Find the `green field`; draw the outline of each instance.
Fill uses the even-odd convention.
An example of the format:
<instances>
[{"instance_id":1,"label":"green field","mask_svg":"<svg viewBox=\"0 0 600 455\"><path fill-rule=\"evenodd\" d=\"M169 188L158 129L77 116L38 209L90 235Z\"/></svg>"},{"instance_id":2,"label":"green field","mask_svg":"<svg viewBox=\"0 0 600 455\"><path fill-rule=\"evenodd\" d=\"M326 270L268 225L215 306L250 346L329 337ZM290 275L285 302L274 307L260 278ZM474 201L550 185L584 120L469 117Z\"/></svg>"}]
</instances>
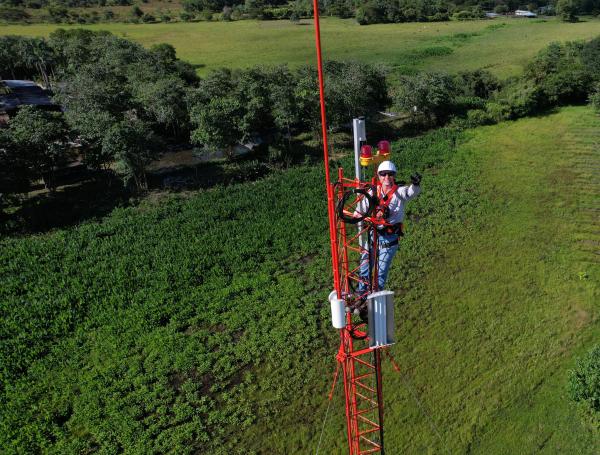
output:
<instances>
[{"instance_id":1,"label":"green field","mask_svg":"<svg viewBox=\"0 0 600 455\"><path fill-rule=\"evenodd\" d=\"M323 50L327 59L354 59L365 62L381 62L405 71L424 69L454 72L485 67L502 78L520 73L523 66L542 48L550 42L592 38L600 33L600 19L587 19L578 23L564 23L555 19L527 21L515 19L428 23L387 24L360 26L353 20L327 18L322 21ZM273 65L286 63L292 65L313 64L315 59L313 28L309 20L297 25L287 21L240 21L231 23L211 22L136 25L114 23L85 26L94 30L108 30L116 34L139 42L145 46L166 42L175 46L179 57L197 65L201 74L218 67L246 67L262 64ZM26 26L4 25L0 28L0 34L15 34L31 36L46 36L60 26L47 24Z\"/></svg>"},{"instance_id":2,"label":"green field","mask_svg":"<svg viewBox=\"0 0 600 455\"><path fill-rule=\"evenodd\" d=\"M103 220L42 235L0 241L0 267L0 444L7 453L164 453L267 454L314 453L323 424L338 338L330 325L326 298L331 286L322 166L302 166L274 174L258 181L145 201L139 207L119 208ZM600 269L598 259L599 139L600 119L588 107L569 107L553 114L466 131L438 130L419 138L395 141L394 148L402 177L416 169L424 172L423 194L410 206L408 228L389 280L397 295L397 344L390 349L402 369L399 374L385 364L386 441L388 453L464 453L497 454L518 453L597 454L600 446L583 427L566 392L568 368L600 338ZM339 384L322 440L321 453L345 453L343 403Z\"/></svg>"},{"instance_id":3,"label":"green field","mask_svg":"<svg viewBox=\"0 0 600 455\"><path fill-rule=\"evenodd\" d=\"M392 287L402 295L397 311L399 341L391 350L402 371L398 374L388 364L384 370L384 392L386 396L386 446L391 453L424 454L462 453L495 454L547 453L552 454L598 454L600 442L583 427L566 392L567 370L573 366L573 358L589 349L600 337L600 277L598 216L600 187L597 171L600 160L599 135L600 119L587 108L565 108L559 113L469 131L453 158L437 174L448 194L438 193L437 179L424 186L423 198L437 198L436 212L443 212L458 199L464 204L456 218L465 217L459 230L452 229L453 217L441 216L436 239L427 238L419 225L411 227L411 234L392 273ZM306 453L315 448L320 429L316 422L301 422L290 415L281 432L271 428L265 432L267 446L278 448L273 453ZM340 389L323 440L324 453L344 453L342 393ZM421 278L412 280L408 269L415 266L427 270ZM326 411L323 402L313 417L321 423ZM476 204L463 195L466 190L478 193ZM416 259L414 241L423 256ZM321 385L321 400L325 401L325 383ZM311 443L296 448L302 439Z\"/></svg>"}]
</instances>

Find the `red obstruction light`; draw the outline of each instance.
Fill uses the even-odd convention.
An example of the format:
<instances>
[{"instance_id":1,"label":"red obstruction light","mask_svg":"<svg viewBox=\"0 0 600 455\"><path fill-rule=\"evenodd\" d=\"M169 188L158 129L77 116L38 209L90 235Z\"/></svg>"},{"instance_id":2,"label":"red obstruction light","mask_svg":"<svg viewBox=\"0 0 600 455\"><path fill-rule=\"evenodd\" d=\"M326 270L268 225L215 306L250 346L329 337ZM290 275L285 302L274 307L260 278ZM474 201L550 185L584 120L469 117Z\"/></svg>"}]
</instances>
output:
<instances>
[{"instance_id":1,"label":"red obstruction light","mask_svg":"<svg viewBox=\"0 0 600 455\"><path fill-rule=\"evenodd\" d=\"M386 155L390 154L391 150L391 146L389 141L385 140L383 140L379 142L377 146L379 155Z\"/></svg>"},{"instance_id":2,"label":"red obstruction light","mask_svg":"<svg viewBox=\"0 0 600 455\"><path fill-rule=\"evenodd\" d=\"M373 158L372 148L370 145L366 144L361 146L360 161L361 166L365 167L369 165L371 162Z\"/></svg>"}]
</instances>

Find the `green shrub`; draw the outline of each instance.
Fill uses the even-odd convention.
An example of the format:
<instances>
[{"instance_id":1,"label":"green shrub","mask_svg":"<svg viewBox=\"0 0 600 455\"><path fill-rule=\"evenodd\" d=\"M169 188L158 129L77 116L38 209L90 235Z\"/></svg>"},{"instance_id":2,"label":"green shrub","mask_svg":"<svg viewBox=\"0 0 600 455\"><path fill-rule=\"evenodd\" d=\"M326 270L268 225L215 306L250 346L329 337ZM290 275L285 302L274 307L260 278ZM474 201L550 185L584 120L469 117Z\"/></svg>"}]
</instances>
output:
<instances>
[{"instance_id":1,"label":"green shrub","mask_svg":"<svg viewBox=\"0 0 600 455\"><path fill-rule=\"evenodd\" d=\"M467 122L470 127L474 127L482 125L488 125L496 123L496 121L486 110L482 109L475 109L467 111Z\"/></svg>"},{"instance_id":2,"label":"green shrub","mask_svg":"<svg viewBox=\"0 0 600 455\"><path fill-rule=\"evenodd\" d=\"M61 22L66 21L69 17L69 11L66 7L57 5L59 6L52 6L48 8L48 12L53 22Z\"/></svg>"},{"instance_id":3,"label":"green shrub","mask_svg":"<svg viewBox=\"0 0 600 455\"><path fill-rule=\"evenodd\" d=\"M394 99L394 106L399 110L410 113L412 118L413 122L427 126L432 126L438 124L443 124L454 109L454 100L456 93L456 89L454 79L449 75L438 73L423 73L415 76L406 76L401 79L400 89Z\"/></svg>"},{"instance_id":4,"label":"green shrub","mask_svg":"<svg viewBox=\"0 0 600 455\"><path fill-rule=\"evenodd\" d=\"M185 11L184 11L180 13L180 17L182 21L187 22L192 21L194 17L192 14Z\"/></svg>"},{"instance_id":5,"label":"green shrub","mask_svg":"<svg viewBox=\"0 0 600 455\"><path fill-rule=\"evenodd\" d=\"M600 84L597 84L595 88L592 92L589 97L589 101L594 108L596 112L600 114Z\"/></svg>"},{"instance_id":6,"label":"green shrub","mask_svg":"<svg viewBox=\"0 0 600 455\"><path fill-rule=\"evenodd\" d=\"M580 404L584 414L596 431L600 431L600 345L595 345L588 353L578 360L575 369L570 372L568 388L571 399Z\"/></svg>"},{"instance_id":7,"label":"green shrub","mask_svg":"<svg viewBox=\"0 0 600 455\"><path fill-rule=\"evenodd\" d=\"M582 43L572 42L563 44L559 43L552 43L537 54L535 58L526 66L524 75L527 80L531 81L539 87L547 104L554 105L559 104L585 102L590 90L593 76L588 67L582 60L582 54L585 48ZM593 65L594 53L590 51L589 63Z\"/></svg>"},{"instance_id":8,"label":"green shrub","mask_svg":"<svg viewBox=\"0 0 600 455\"><path fill-rule=\"evenodd\" d=\"M141 18L144 14L143 10L138 6L136 4L131 10L131 15L134 17Z\"/></svg>"},{"instance_id":9,"label":"green shrub","mask_svg":"<svg viewBox=\"0 0 600 455\"><path fill-rule=\"evenodd\" d=\"M27 12L20 8L5 6L0 6L0 21L12 22L25 21L31 17Z\"/></svg>"},{"instance_id":10,"label":"green shrub","mask_svg":"<svg viewBox=\"0 0 600 455\"><path fill-rule=\"evenodd\" d=\"M501 86L500 82L497 77L487 70L477 69L478 70L460 72L455 79L459 90L461 90L463 95L468 96L477 97L485 99L489 98L493 92L497 91Z\"/></svg>"},{"instance_id":11,"label":"green shrub","mask_svg":"<svg viewBox=\"0 0 600 455\"><path fill-rule=\"evenodd\" d=\"M574 0L557 0L556 5L556 11L563 21L568 22L578 22L578 16L577 18L578 8L578 3Z\"/></svg>"},{"instance_id":12,"label":"green shrub","mask_svg":"<svg viewBox=\"0 0 600 455\"><path fill-rule=\"evenodd\" d=\"M504 106L505 114L505 118L510 119L514 119L523 117L537 113L544 105L544 97L542 92L538 86L528 81L520 81L510 86L503 92L503 96L498 101Z\"/></svg>"},{"instance_id":13,"label":"green shrub","mask_svg":"<svg viewBox=\"0 0 600 455\"><path fill-rule=\"evenodd\" d=\"M581 50L581 59L583 64L590 73L594 76L596 80L600 80L600 37L597 37L584 44Z\"/></svg>"},{"instance_id":14,"label":"green shrub","mask_svg":"<svg viewBox=\"0 0 600 455\"><path fill-rule=\"evenodd\" d=\"M488 115L495 123L499 122L508 118L508 114L506 106L496 102L487 102L485 108Z\"/></svg>"},{"instance_id":15,"label":"green shrub","mask_svg":"<svg viewBox=\"0 0 600 455\"><path fill-rule=\"evenodd\" d=\"M156 21L155 17L152 15L148 13L145 13L142 17L142 22L147 23L151 23Z\"/></svg>"},{"instance_id":16,"label":"green shrub","mask_svg":"<svg viewBox=\"0 0 600 455\"><path fill-rule=\"evenodd\" d=\"M204 21L212 21L213 17L213 12L208 10L204 10L200 12L199 18Z\"/></svg>"}]
</instances>

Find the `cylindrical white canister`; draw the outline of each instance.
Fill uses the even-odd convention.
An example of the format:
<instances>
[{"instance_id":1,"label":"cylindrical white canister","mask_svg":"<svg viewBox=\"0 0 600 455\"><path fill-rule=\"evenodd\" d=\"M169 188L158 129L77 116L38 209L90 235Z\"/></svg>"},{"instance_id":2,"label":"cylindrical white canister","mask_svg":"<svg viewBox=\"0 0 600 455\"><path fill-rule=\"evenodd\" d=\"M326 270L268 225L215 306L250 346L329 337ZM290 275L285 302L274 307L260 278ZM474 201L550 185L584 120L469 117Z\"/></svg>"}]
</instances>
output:
<instances>
[{"instance_id":1,"label":"cylindrical white canister","mask_svg":"<svg viewBox=\"0 0 600 455\"><path fill-rule=\"evenodd\" d=\"M341 329L345 327L346 323L345 300L337 298L337 294L334 290L329 296L329 299L331 307L332 323L333 327L337 329Z\"/></svg>"}]
</instances>

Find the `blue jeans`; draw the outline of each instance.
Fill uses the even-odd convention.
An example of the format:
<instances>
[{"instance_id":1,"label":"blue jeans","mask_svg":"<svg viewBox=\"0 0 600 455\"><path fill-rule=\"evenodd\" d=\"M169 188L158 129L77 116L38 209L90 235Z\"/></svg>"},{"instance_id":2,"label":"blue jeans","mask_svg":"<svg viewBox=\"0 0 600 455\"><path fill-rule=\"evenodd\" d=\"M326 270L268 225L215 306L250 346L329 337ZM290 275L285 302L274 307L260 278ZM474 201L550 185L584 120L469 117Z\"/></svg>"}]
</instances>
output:
<instances>
[{"instance_id":1,"label":"blue jeans","mask_svg":"<svg viewBox=\"0 0 600 455\"><path fill-rule=\"evenodd\" d=\"M377 268L378 266L377 288L379 291L384 290L385 284L393 258L397 251L399 246L398 243L390 247L382 246L398 240L398 235L393 234L389 235L378 235L378 247L379 251ZM369 280L369 256L368 252L361 253L359 273L361 280L368 282ZM357 291L360 295L361 294L367 291L367 284L360 281ZM374 255L370 258L371 268L374 266Z\"/></svg>"}]
</instances>

